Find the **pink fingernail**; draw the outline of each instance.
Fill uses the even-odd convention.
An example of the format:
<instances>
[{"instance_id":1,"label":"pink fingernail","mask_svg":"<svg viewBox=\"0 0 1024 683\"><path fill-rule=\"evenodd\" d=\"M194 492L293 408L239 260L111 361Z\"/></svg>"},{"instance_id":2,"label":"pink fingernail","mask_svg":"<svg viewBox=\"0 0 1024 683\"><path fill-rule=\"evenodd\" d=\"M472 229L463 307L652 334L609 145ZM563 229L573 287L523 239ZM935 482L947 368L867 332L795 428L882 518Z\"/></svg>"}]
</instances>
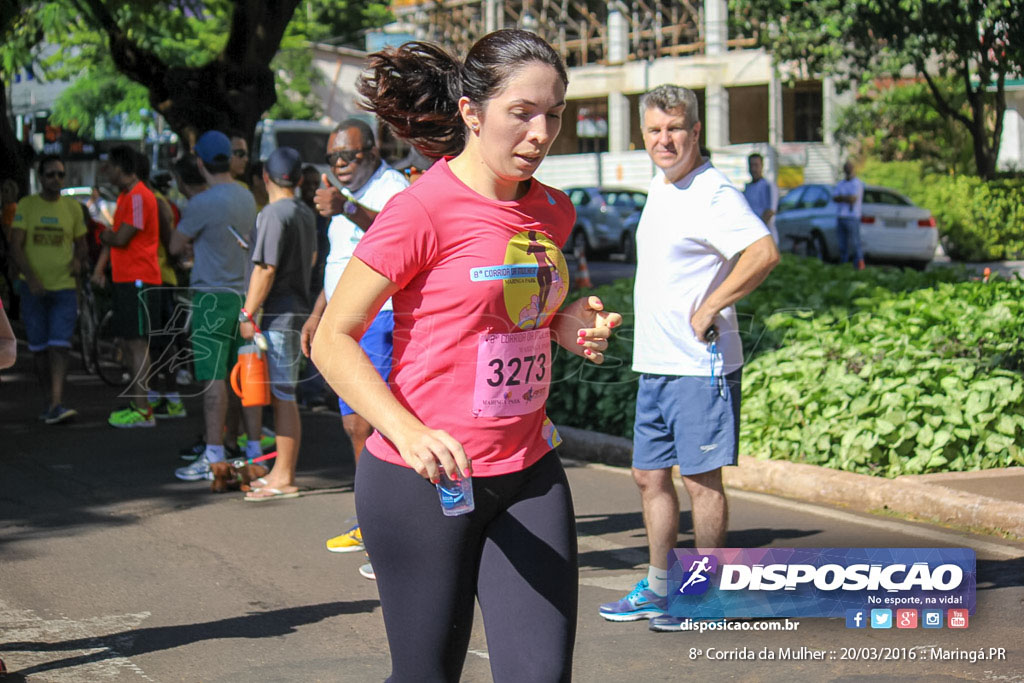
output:
<instances>
[{"instance_id":1,"label":"pink fingernail","mask_svg":"<svg viewBox=\"0 0 1024 683\"><path fill-rule=\"evenodd\" d=\"M579 338L577 341L577 344L580 345L584 345L585 342L583 338Z\"/></svg>"},{"instance_id":2,"label":"pink fingernail","mask_svg":"<svg viewBox=\"0 0 1024 683\"><path fill-rule=\"evenodd\" d=\"M578 336L581 337L585 337L587 333L585 330L579 330L578 332Z\"/></svg>"},{"instance_id":3,"label":"pink fingernail","mask_svg":"<svg viewBox=\"0 0 1024 683\"><path fill-rule=\"evenodd\" d=\"M585 349L584 352L584 354L588 356L592 355L592 353L590 349Z\"/></svg>"}]
</instances>

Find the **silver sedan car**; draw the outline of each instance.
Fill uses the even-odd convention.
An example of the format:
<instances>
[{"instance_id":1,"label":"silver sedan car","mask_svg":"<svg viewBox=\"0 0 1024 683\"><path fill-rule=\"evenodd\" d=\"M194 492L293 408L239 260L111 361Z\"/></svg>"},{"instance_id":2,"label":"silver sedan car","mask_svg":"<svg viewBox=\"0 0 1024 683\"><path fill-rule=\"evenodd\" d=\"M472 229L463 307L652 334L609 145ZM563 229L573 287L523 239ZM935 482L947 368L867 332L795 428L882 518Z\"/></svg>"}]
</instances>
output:
<instances>
[{"instance_id":1,"label":"silver sedan car","mask_svg":"<svg viewBox=\"0 0 1024 683\"><path fill-rule=\"evenodd\" d=\"M866 186L862 205L861 240L866 259L876 261L901 263L921 269L933 260L938 242L938 233L935 220L929 210L917 206L908 198L890 189L877 186ZM839 253L836 227L838 208L832 200L833 185L807 184L793 189L780 200L776 220L781 248L820 257L825 260L838 260Z\"/></svg>"}]
</instances>

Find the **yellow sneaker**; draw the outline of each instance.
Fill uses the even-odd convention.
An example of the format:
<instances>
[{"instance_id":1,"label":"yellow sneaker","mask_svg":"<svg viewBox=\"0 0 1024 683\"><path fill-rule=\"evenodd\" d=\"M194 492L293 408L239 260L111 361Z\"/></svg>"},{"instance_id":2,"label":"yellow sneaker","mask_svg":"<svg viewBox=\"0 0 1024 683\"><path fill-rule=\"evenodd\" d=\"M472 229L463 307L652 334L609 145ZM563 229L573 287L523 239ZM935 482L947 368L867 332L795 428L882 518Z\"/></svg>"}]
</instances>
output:
<instances>
[{"instance_id":1,"label":"yellow sneaker","mask_svg":"<svg viewBox=\"0 0 1024 683\"><path fill-rule=\"evenodd\" d=\"M348 531L340 535L327 540L326 545L329 552L343 553L362 551L364 548L360 527L356 525Z\"/></svg>"}]
</instances>

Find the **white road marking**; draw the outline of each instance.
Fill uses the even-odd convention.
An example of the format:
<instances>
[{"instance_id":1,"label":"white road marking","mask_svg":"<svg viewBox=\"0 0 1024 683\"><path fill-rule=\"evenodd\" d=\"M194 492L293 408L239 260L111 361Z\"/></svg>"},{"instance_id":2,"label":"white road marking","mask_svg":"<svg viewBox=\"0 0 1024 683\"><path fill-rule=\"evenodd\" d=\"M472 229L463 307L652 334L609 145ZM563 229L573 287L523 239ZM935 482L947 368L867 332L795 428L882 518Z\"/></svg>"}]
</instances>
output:
<instances>
[{"instance_id":1,"label":"white road marking","mask_svg":"<svg viewBox=\"0 0 1024 683\"><path fill-rule=\"evenodd\" d=\"M120 648L131 647L135 637L131 632L150 616L151 612L93 617L81 620L62 618L48 620L37 616L33 610L19 610L11 608L0 599L0 643L4 643L3 658L9 672L13 674L29 670L28 680L51 683L110 680L120 679L125 672L133 673L144 680L153 681L144 671L119 652ZM69 649L61 649L61 643L69 643Z\"/></svg>"},{"instance_id":2,"label":"white road marking","mask_svg":"<svg viewBox=\"0 0 1024 683\"><path fill-rule=\"evenodd\" d=\"M468 654L476 655L484 659L489 659L489 655L487 651L470 649L467 650Z\"/></svg>"}]
</instances>

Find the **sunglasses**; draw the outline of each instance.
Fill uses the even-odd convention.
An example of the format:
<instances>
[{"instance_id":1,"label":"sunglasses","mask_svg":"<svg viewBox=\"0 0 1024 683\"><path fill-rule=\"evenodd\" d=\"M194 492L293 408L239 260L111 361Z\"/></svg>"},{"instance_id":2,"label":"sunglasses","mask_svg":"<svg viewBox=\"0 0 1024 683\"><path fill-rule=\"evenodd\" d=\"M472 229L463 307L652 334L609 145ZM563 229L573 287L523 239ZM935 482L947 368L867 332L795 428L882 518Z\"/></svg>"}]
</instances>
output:
<instances>
[{"instance_id":1,"label":"sunglasses","mask_svg":"<svg viewBox=\"0 0 1024 683\"><path fill-rule=\"evenodd\" d=\"M66 173L62 171L49 171L44 174L44 178L53 178L55 177L61 179L65 178Z\"/></svg>"},{"instance_id":2,"label":"sunglasses","mask_svg":"<svg viewBox=\"0 0 1024 683\"><path fill-rule=\"evenodd\" d=\"M247 158L249 155L247 151L241 149L232 150L232 155L239 158Z\"/></svg>"},{"instance_id":3,"label":"sunglasses","mask_svg":"<svg viewBox=\"0 0 1024 683\"><path fill-rule=\"evenodd\" d=\"M339 160L343 161L347 165L356 160L363 152L368 151L372 147L365 147L359 150L343 150L332 152L326 155L325 159L330 166L336 165Z\"/></svg>"}]
</instances>

